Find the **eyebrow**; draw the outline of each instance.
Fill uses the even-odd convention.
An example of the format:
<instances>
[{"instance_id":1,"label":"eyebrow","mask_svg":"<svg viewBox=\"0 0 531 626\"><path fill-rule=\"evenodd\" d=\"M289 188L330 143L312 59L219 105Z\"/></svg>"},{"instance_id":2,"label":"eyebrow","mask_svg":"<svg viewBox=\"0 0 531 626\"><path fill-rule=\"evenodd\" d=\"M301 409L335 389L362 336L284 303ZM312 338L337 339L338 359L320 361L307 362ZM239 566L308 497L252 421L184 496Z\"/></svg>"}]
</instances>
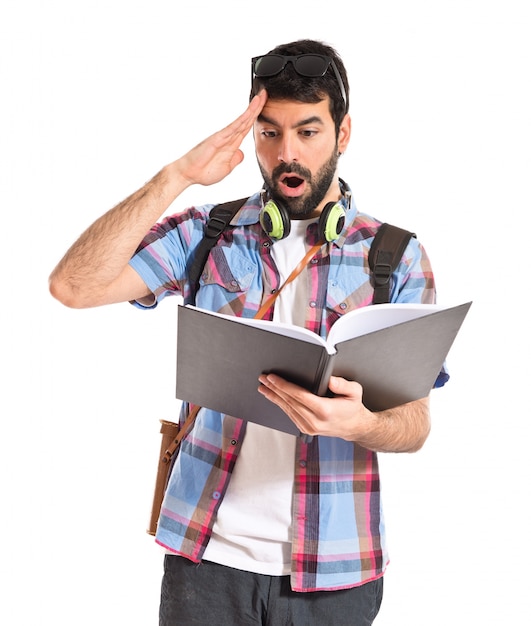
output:
<instances>
[{"instance_id":1,"label":"eyebrow","mask_svg":"<svg viewBox=\"0 0 531 626\"><path fill-rule=\"evenodd\" d=\"M294 124L291 128L296 128L307 125L312 124L318 124L323 125L324 123L320 116L315 115L308 118L299 121ZM274 126L280 126L280 124L273 119L268 117L264 114L260 113L257 119L260 122L270 124Z\"/></svg>"}]
</instances>

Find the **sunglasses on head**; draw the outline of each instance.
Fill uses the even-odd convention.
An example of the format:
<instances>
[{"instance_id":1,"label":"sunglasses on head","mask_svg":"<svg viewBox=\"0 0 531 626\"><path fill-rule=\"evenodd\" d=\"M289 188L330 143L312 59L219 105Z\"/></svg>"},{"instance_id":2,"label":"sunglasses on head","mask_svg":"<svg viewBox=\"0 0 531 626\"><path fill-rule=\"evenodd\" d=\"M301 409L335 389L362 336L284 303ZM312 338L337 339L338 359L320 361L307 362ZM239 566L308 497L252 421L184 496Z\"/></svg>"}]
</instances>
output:
<instances>
[{"instance_id":1,"label":"sunglasses on head","mask_svg":"<svg viewBox=\"0 0 531 626\"><path fill-rule=\"evenodd\" d=\"M343 100L346 108L347 101L345 88L339 72L333 59L328 56L317 54L305 54L290 56L275 54L269 54L252 58L252 80L256 77L261 78L265 78L277 75L286 67L287 63L291 62L295 70L300 76L313 78L324 76L327 71L329 66L331 66L338 82Z\"/></svg>"}]
</instances>

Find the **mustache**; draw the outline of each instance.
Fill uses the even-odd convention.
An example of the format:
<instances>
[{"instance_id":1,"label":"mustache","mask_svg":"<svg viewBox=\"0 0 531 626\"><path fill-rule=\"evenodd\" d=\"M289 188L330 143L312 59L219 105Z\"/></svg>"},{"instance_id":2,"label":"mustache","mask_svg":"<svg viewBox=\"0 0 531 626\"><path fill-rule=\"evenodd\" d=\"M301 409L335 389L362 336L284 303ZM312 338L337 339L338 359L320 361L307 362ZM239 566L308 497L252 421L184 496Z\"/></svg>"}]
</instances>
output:
<instances>
[{"instance_id":1,"label":"mustache","mask_svg":"<svg viewBox=\"0 0 531 626\"><path fill-rule=\"evenodd\" d=\"M311 171L297 163L280 163L272 172L272 181L278 181L283 174L294 174L299 176L309 181L311 181L312 176Z\"/></svg>"}]
</instances>

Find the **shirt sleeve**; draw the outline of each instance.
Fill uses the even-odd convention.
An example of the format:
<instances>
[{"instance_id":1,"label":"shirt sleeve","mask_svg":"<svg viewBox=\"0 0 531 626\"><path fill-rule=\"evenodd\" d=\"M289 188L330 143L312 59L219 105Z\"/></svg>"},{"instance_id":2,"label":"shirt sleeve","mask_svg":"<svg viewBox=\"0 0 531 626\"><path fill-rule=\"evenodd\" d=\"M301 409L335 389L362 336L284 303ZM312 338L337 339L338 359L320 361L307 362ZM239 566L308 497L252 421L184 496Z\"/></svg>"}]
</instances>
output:
<instances>
[{"instance_id":1,"label":"shirt sleeve","mask_svg":"<svg viewBox=\"0 0 531 626\"><path fill-rule=\"evenodd\" d=\"M146 305L135 300L130 303L141 309L153 309L165 296L176 295L186 296L189 290L189 285L187 271L188 259L203 236L203 230L205 219L212 205L207 205L199 208L192 208L178 214L166 218L152 228L138 247L129 264L139 275L156 298L153 304Z\"/></svg>"}]
</instances>

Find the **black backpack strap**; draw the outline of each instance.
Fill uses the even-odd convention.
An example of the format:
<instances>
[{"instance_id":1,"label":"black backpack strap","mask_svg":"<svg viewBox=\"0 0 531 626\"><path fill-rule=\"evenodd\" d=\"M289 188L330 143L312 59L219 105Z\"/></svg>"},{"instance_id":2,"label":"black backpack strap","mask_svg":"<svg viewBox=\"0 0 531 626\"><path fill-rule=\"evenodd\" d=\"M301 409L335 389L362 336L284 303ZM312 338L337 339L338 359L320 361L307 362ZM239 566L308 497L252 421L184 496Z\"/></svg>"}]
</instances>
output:
<instances>
[{"instance_id":1,"label":"black backpack strap","mask_svg":"<svg viewBox=\"0 0 531 626\"><path fill-rule=\"evenodd\" d=\"M407 246L411 237L416 237L415 233L400 228L387 223L383 223L378 230L371 246L368 259L369 265L372 272L372 281L374 289L373 304L387 303L390 299L391 281L392 274L398 265Z\"/></svg>"},{"instance_id":2,"label":"black backpack strap","mask_svg":"<svg viewBox=\"0 0 531 626\"><path fill-rule=\"evenodd\" d=\"M219 239L222 233L237 212L244 204L249 199L246 197L241 199L219 204L213 207L210 212L208 220L204 228L204 236L198 246L189 270L189 277L191 288L191 294L189 303L195 304L195 298L199 285L199 280L210 251Z\"/></svg>"}]
</instances>

